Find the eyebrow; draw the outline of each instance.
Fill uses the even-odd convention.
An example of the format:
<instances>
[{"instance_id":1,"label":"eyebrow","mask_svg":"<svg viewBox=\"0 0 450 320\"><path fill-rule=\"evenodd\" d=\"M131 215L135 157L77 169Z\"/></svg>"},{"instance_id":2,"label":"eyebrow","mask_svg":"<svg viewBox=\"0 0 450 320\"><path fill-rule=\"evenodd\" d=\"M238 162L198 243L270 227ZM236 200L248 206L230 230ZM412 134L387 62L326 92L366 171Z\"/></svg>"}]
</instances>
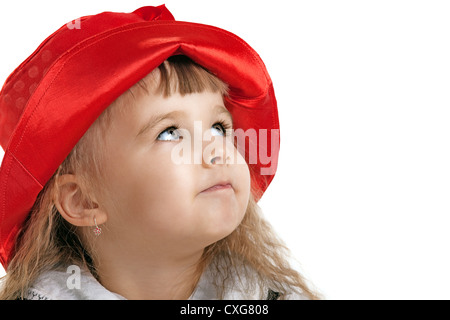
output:
<instances>
[{"instance_id":1,"label":"eyebrow","mask_svg":"<svg viewBox=\"0 0 450 320\"><path fill-rule=\"evenodd\" d=\"M186 117L186 112L180 110L176 110L163 114L155 115L150 118L142 127L139 131L136 137L138 137L144 134L150 130L154 127L159 123L167 119L174 119ZM226 107L217 104L214 108L214 112L218 115L226 114L224 115L228 118L229 116L231 123L233 119L231 114Z\"/></svg>"},{"instance_id":2,"label":"eyebrow","mask_svg":"<svg viewBox=\"0 0 450 320\"><path fill-rule=\"evenodd\" d=\"M175 119L181 117L186 116L186 112L177 110L175 111L170 112L163 114L155 115L150 118L140 130L136 136L137 137L147 132L157 125L158 123L167 119Z\"/></svg>"}]
</instances>

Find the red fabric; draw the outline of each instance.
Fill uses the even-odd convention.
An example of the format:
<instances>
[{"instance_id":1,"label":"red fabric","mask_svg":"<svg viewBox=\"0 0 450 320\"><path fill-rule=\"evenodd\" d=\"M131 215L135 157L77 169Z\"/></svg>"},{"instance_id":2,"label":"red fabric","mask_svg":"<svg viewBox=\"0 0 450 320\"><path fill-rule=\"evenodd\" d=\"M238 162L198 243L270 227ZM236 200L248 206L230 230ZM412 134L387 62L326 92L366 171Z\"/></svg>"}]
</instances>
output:
<instances>
[{"instance_id":1,"label":"red fabric","mask_svg":"<svg viewBox=\"0 0 450 320\"><path fill-rule=\"evenodd\" d=\"M118 13L106 12L92 16L84 17L79 20L79 29L63 26L43 42L34 53L17 68L7 79L0 94L0 143L6 152L0 169L0 261L6 267L10 258L16 235L27 216L38 194L84 133L108 105L139 80L172 55L184 54L210 71L230 85L230 95L225 104L232 114L236 129L279 129L277 106L271 80L263 63L257 53L240 38L226 31L210 26L192 23L175 21L171 13L164 6L140 8L132 13ZM262 164L258 157L258 163L250 164L253 184L259 199L273 178L274 174L260 175L261 168L271 166L276 168L276 163ZM273 155L272 163L277 160L278 150L271 150L270 138L264 154Z\"/></svg>"}]
</instances>

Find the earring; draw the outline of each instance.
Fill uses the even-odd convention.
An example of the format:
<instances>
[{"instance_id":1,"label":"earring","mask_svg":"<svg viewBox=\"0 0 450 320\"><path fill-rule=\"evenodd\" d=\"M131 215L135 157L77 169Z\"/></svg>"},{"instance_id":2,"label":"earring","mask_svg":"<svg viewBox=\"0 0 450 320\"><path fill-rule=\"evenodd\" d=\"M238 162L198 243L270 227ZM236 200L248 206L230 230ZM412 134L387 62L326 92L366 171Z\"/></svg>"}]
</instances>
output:
<instances>
[{"instance_id":1,"label":"earring","mask_svg":"<svg viewBox=\"0 0 450 320\"><path fill-rule=\"evenodd\" d=\"M99 227L98 226L96 222L96 218L94 216L94 219L95 227L93 231L96 236L98 236L102 233L102 229Z\"/></svg>"}]
</instances>

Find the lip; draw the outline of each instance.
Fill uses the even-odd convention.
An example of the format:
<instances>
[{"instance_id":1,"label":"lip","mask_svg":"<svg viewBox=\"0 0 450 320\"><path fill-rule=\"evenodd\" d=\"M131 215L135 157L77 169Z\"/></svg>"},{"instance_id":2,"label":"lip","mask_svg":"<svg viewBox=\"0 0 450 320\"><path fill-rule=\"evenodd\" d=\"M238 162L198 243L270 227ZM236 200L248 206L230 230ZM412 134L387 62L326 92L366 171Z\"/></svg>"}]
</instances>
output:
<instances>
[{"instance_id":1,"label":"lip","mask_svg":"<svg viewBox=\"0 0 450 320\"><path fill-rule=\"evenodd\" d=\"M232 188L232 186L230 182L220 182L200 192L201 193L205 193L216 192L220 191L231 190Z\"/></svg>"}]
</instances>

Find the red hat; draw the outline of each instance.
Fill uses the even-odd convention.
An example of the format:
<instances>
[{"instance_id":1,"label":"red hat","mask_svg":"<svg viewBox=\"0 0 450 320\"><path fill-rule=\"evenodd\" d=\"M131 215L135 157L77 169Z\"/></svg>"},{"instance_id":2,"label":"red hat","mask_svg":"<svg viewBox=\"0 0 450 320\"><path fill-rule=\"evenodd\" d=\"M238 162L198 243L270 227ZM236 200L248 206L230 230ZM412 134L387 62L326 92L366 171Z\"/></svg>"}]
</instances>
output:
<instances>
[{"instance_id":1,"label":"red hat","mask_svg":"<svg viewBox=\"0 0 450 320\"><path fill-rule=\"evenodd\" d=\"M157 7L142 7L131 13L119 13L107 12L81 18L62 27L46 39L7 79L0 93L0 143L5 150L0 172L0 260L5 268L10 260L16 236L34 203L38 194L83 135L101 113L118 97L169 57L180 54L185 55L214 74L229 85L230 92L224 103L232 115L235 129L267 129L269 135L263 145L258 143L258 160L252 164L246 152L245 157L251 169L253 186L258 191L257 200L267 188L275 173L279 148L271 145L270 133L272 128L278 132L279 126L277 106L271 79L260 57L248 44L234 34L212 26L186 22L176 21L163 4ZM271 164L261 160L261 153L271 157ZM268 174L261 174L261 169L271 167ZM279 134L275 138L279 142Z\"/></svg>"}]
</instances>

